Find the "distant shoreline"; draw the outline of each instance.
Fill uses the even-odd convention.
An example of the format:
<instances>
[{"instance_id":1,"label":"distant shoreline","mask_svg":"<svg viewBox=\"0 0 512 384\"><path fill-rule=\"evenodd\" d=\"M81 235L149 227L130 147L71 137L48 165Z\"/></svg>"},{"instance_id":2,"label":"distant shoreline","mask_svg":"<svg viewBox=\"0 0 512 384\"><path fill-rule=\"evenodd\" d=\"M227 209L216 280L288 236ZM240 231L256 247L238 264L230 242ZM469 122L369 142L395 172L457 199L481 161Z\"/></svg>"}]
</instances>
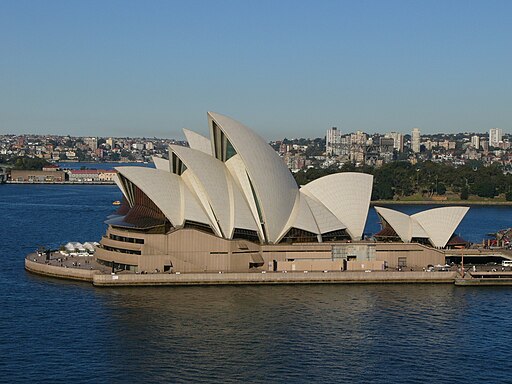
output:
<instances>
[{"instance_id":1,"label":"distant shoreline","mask_svg":"<svg viewBox=\"0 0 512 384\"><path fill-rule=\"evenodd\" d=\"M71 182L67 181L61 182L43 182L21 181L15 181L9 180L4 184L17 185L107 185L112 186L110 185L115 185L115 182L106 181L104 182Z\"/></svg>"},{"instance_id":2,"label":"distant shoreline","mask_svg":"<svg viewBox=\"0 0 512 384\"><path fill-rule=\"evenodd\" d=\"M379 200L375 201L371 201L371 206L380 205L493 205L512 206L512 201L499 201L477 200L447 200L443 201L421 200L416 201L410 200Z\"/></svg>"}]
</instances>

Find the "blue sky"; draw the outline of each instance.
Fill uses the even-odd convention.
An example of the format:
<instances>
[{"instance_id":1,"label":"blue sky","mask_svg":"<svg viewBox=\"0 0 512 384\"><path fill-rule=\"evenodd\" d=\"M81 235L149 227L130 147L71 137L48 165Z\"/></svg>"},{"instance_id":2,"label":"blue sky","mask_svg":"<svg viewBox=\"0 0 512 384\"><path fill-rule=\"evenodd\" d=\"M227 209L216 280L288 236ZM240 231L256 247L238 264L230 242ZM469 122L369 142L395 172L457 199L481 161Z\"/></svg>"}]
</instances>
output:
<instances>
[{"instance_id":1,"label":"blue sky","mask_svg":"<svg viewBox=\"0 0 512 384\"><path fill-rule=\"evenodd\" d=\"M494 126L512 132L512 1L383 1L288 1L284 0L220 1L42 1L2 0L0 4L0 133L42 133L109 136L182 137L181 128L185 127L207 134L206 111L210 110L229 115L251 127L268 139L323 136L327 127L336 126L344 132L359 130L374 132L398 131L408 133L417 126L425 133L448 132L483 132Z\"/></svg>"}]
</instances>

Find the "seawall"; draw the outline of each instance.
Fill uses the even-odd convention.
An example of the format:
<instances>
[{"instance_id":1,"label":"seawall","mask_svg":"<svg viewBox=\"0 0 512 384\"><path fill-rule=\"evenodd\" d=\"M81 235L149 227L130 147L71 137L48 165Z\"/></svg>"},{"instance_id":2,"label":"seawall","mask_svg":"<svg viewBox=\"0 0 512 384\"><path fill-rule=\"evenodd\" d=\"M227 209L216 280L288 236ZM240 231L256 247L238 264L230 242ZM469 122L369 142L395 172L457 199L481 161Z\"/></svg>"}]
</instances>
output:
<instances>
[{"instance_id":1,"label":"seawall","mask_svg":"<svg viewBox=\"0 0 512 384\"><path fill-rule=\"evenodd\" d=\"M93 284L98 287L119 286L156 286L189 285L207 285L280 284L316 284L325 283L329 284L340 283L344 284L363 283L448 283L453 284L457 275L457 272L385 272L381 271L367 272L351 272L347 271L337 272L311 272L305 273L301 272L275 273L270 272L266 273L197 273L175 274L126 274L114 275L98 274L93 276Z\"/></svg>"}]
</instances>

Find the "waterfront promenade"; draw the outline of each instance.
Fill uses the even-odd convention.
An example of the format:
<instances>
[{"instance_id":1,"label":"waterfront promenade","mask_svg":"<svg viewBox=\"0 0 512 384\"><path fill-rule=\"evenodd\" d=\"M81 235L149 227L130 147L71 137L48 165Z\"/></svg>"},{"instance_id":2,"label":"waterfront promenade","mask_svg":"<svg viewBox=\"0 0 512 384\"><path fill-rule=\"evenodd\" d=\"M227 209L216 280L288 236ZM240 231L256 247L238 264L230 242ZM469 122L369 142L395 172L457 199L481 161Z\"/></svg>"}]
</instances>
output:
<instances>
[{"instance_id":1,"label":"waterfront promenade","mask_svg":"<svg viewBox=\"0 0 512 384\"><path fill-rule=\"evenodd\" d=\"M34 253L28 255L25 259L25 269L30 272L51 277L92 282L94 286L125 286L200 285L283 284L306 284L397 283L453 283L459 274L455 271L432 272L420 271L314 271L305 271L271 272L266 271L231 273L157 273L137 274L124 271L120 271L113 274L109 268L95 262L92 257L70 257L64 258L59 254L53 254L49 260Z\"/></svg>"}]
</instances>

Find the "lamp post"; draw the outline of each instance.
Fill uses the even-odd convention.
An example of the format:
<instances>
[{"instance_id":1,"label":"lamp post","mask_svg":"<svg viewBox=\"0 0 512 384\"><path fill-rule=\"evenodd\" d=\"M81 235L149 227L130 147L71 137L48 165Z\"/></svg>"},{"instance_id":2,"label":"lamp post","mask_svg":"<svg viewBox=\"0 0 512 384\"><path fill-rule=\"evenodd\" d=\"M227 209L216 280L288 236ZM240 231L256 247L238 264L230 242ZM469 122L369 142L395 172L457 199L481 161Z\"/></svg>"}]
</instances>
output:
<instances>
[{"instance_id":1,"label":"lamp post","mask_svg":"<svg viewBox=\"0 0 512 384\"><path fill-rule=\"evenodd\" d=\"M461 260L461 273L463 279L465 277L464 266L464 251L462 251Z\"/></svg>"}]
</instances>

